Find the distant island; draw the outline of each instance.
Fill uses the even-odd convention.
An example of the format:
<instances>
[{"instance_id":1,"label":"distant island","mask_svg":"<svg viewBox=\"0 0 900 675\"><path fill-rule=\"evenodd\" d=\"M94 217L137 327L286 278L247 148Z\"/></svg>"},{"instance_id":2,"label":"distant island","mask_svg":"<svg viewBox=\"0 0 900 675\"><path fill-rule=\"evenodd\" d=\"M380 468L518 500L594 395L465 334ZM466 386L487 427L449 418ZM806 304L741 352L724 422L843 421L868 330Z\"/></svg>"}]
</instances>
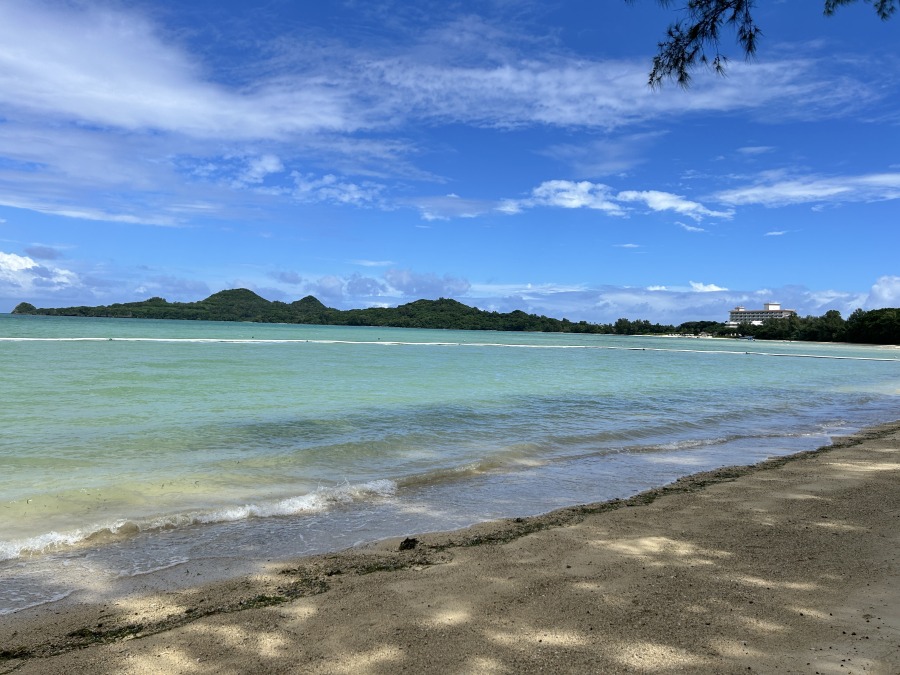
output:
<instances>
[{"instance_id":1,"label":"distant island","mask_svg":"<svg viewBox=\"0 0 900 675\"><path fill-rule=\"evenodd\" d=\"M340 310L328 307L311 295L290 303L268 300L247 289L223 290L197 302L170 302L158 296L142 301L92 307L38 308L25 301L14 307L13 314L28 315L259 322L270 323L446 329L610 334L622 335L653 334L699 335L818 341L838 341L874 344L900 344L900 309L890 308L866 311L858 309L845 321L835 309L820 317L772 319L759 326L744 324L733 328L716 321L693 321L674 326L621 318L610 324L576 322L527 313L520 310L505 313L474 308L452 299L420 300L395 307Z\"/></svg>"}]
</instances>

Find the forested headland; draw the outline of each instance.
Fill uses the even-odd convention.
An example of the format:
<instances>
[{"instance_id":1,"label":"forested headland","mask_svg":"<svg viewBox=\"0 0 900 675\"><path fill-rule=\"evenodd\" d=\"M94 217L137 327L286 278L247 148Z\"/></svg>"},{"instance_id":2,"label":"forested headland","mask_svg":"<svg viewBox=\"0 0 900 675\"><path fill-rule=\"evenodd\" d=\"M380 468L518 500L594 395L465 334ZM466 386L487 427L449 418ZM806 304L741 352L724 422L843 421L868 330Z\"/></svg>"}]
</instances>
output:
<instances>
[{"instance_id":1,"label":"forested headland","mask_svg":"<svg viewBox=\"0 0 900 675\"><path fill-rule=\"evenodd\" d=\"M834 309L821 316L795 317L770 320L759 326L744 324L733 328L716 321L693 321L674 326L621 318L611 324L578 322L532 314L519 310L505 313L474 308L452 299L420 300L395 307L340 310L328 307L311 295L290 303L267 300L246 288L220 291L198 302L170 302L157 296L143 301L92 307L38 308L24 301L14 308L13 314L90 317L228 321L354 326L372 326L443 329L585 333L628 335L665 334L702 335L780 340L833 341L874 344L900 344L900 308L855 310L846 320Z\"/></svg>"}]
</instances>

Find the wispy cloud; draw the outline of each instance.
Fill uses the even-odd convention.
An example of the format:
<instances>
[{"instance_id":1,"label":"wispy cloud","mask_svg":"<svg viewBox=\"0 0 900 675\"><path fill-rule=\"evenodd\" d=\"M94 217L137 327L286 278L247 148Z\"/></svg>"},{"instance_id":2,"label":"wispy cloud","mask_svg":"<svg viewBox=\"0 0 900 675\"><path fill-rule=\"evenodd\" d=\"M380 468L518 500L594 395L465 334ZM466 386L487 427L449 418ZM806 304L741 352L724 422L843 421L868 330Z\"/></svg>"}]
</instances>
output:
<instances>
[{"instance_id":1,"label":"wispy cloud","mask_svg":"<svg viewBox=\"0 0 900 675\"><path fill-rule=\"evenodd\" d=\"M623 173L647 161L649 148L665 135L664 131L611 136L586 143L572 144L559 144L548 147L540 153L565 164L577 175L587 177L596 177Z\"/></svg>"},{"instance_id":2,"label":"wispy cloud","mask_svg":"<svg viewBox=\"0 0 900 675\"><path fill-rule=\"evenodd\" d=\"M706 229L697 226L691 225L685 223L677 222L676 224L683 229L688 232L695 233L701 233L706 232Z\"/></svg>"},{"instance_id":3,"label":"wispy cloud","mask_svg":"<svg viewBox=\"0 0 900 675\"><path fill-rule=\"evenodd\" d=\"M296 272L292 271L279 271L275 272L271 272L269 276L278 281L293 286L298 286L304 283L304 278Z\"/></svg>"},{"instance_id":4,"label":"wispy cloud","mask_svg":"<svg viewBox=\"0 0 900 675\"><path fill-rule=\"evenodd\" d=\"M847 90L822 92L815 59L732 65L729 79L696 84L690 97L674 91L651 92L646 86L646 63L642 61L600 61L576 60L549 53L544 60L506 57L503 61L461 67L441 61L428 63L411 54L371 62L370 75L417 117L493 127L515 127L538 124L568 127L584 127L610 130L636 124L663 114L681 114L692 112L758 111L765 116L778 109L795 116L807 111L810 117L841 113L838 107L856 101L878 97L876 88L848 79Z\"/></svg>"},{"instance_id":5,"label":"wispy cloud","mask_svg":"<svg viewBox=\"0 0 900 675\"><path fill-rule=\"evenodd\" d=\"M272 80L243 90L214 83L194 56L179 46L148 18L134 11L123 12L99 6L9 0L0 6L0 39L6 48L0 54L0 102L6 107L64 121L72 120L130 131L154 130L173 132L196 138L256 139L281 137L286 133L355 128L345 97L319 78L297 74L291 82Z\"/></svg>"},{"instance_id":6,"label":"wispy cloud","mask_svg":"<svg viewBox=\"0 0 900 675\"><path fill-rule=\"evenodd\" d=\"M744 155L755 156L767 154L772 152L776 149L771 146L745 146L737 149L737 152Z\"/></svg>"},{"instance_id":7,"label":"wispy cloud","mask_svg":"<svg viewBox=\"0 0 900 675\"><path fill-rule=\"evenodd\" d=\"M405 296L434 298L439 297L454 297L463 295L468 292L471 286L470 282L466 279L448 275L440 276L430 273L420 273L407 269L391 269L384 274L384 278L387 283Z\"/></svg>"},{"instance_id":8,"label":"wispy cloud","mask_svg":"<svg viewBox=\"0 0 900 675\"><path fill-rule=\"evenodd\" d=\"M253 157L247 160L245 169L235 178L234 183L235 187L241 187L251 185L258 185L263 183L267 176L282 173L285 168L279 157L270 153Z\"/></svg>"},{"instance_id":9,"label":"wispy cloud","mask_svg":"<svg viewBox=\"0 0 900 675\"><path fill-rule=\"evenodd\" d=\"M349 261L353 264L358 265L364 267L389 267L395 264L393 261L387 260L373 260L357 259Z\"/></svg>"},{"instance_id":10,"label":"wispy cloud","mask_svg":"<svg viewBox=\"0 0 900 675\"><path fill-rule=\"evenodd\" d=\"M719 202L730 206L749 205L759 205L773 207L807 203L834 203L884 201L900 198L900 173L890 172L843 176L824 176L814 175L786 176L780 171L761 175L757 181L750 185L717 192L711 197Z\"/></svg>"},{"instance_id":11,"label":"wispy cloud","mask_svg":"<svg viewBox=\"0 0 900 675\"><path fill-rule=\"evenodd\" d=\"M32 258L42 260L55 260L63 257L63 256L59 249L55 247L37 244L26 247L24 250L26 254Z\"/></svg>"},{"instance_id":12,"label":"wispy cloud","mask_svg":"<svg viewBox=\"0 0 900 675\"><path fill-rule=\"evenodd\" d=\"M699 221L705 218L732 218L733 210L717 211L677 194L655 190L627 190L617 192L608 185L586 181L551 180L544 182L532 190L530 197L522 199L508 199L498 205L497 210L509 214L519 213L525 209L540 207L552 207L572 209L586 208L602 211L611 216L626 216L629 210L626 204L641 203L654 212L671 211Z\"/></svg>"},{"instance_id":13,"label":"wispy cloud","mask_svg":"<svg viewBox=\"0 0 900 675\"><path fill-rule=\"evenodd\" d=\"M297 172L292 172L294 187L291 193L292 197L301 202L327 202L336 204L358 206L368 206L377 205L380 201L384 186L371 181L356 183L343 180L332 174L316 177L312 175L302 175Z\"/></svg>"},{"instance_id":14,"label":"wispy cloud","mask_svg":"<svg viewBox=\"0 0 900 675\"><path fill-rule=\"evenodd\" d=\"M172 275L155 275L144 280L133 289L132 294L143 299L149 296L159 296L171 299L188 300L207 298L210 293L210 289L204 282L193 279L188 279ZM119 289L117 293L122 294Z\"/></svg>"},{"instance_id":15,"label":"wispy cloud","mask_svg":"<svg viewBox=\"0 0 900 675\"><path fill-rule=\"evenodd\" d=\"M680 195L654 190L644 191L622 191L615 196L617 200L627 202L642 202L653 211L673 211L698 221L708 217L729 219L733 216L733 211L716 211L708 208L699 203L687 199Z\"/></svg>"},{"instance_id":16,"label":"wispy cloud","mask_svg":"<svg viewBox=\"0 0 900 675\"><path fill-rule=\"evenodd\" d=\"M463 198L453 192L446 195L427 197L420 197L411 201L412 205L420 211L422 218L427 221L446 220L453 218L473 218L497 208L496 203L484 200Z\"/></svg>"},{"instance_id":17,"label":"wispy cloud","mask_svg":"<svg viewBox=\"0 0 900 675\"><path fill-rule=\"evenodd\" d=\"M510 214L517 213L527 208L544 207L557 207L569 209L585 208L602 211L610 215L625 215L625 210L616 201L612 190L608 185L586 181L550 180L542 183L533 189L530 197L518 200L507 200L498 207L500 211Z\"/></svg>"},{"instance_id":18,"label":"wispy cloud","mask_svg":"<svg viewBox=\"0 0 900 675\"><path fill-rule=\"evenodd\" d=\"M247 199L294 199L386 208L411 201L408 190L401 200L391 193L396 178L437 179L412 161L423 145L398 132L405 126L464 125L504 129L541 128L618 131L653 120L709 112L751 111L755 114L842 115L849 103L873 100L884 94L862 74L842 76L839 87L827 86L820 62L812 58L733 65L728 80L698 81L689 96L672 89L652 93L646 86L646 60L593 60L575 56L546 42L539 56L506 17L439 19L423 31L421 25L407 27L402 41L362 46L345 42L267 35L269 50L249 51L238 78L150 16L125 5L7 1L0 5L0 103L4 111L0 151L13 168L0 177L0 203L74 218L169 225L185 220L175 207L202 192L200 201L221 205L209 215L239 217ZM554 145L544 151L576 168L576 175L603 175L627 170L640 161L640 149L653 141L657 133L637 132L578 146ZM827 185L762 185L720 193L724 204L777 203L799 199L804 190L828 194ZM532 204L561 204L574 189L557 185L531 196ZM620 214L621 207L594 189L583 206ZM683 204L664 207L694 218L710 214ZM448 205L421 209L428 217L443 218L455 211ZM768 146L746 146L742 152L756 155ZM460 215L477 213L470 205Z\"/></svg>"},{"instance_id":19,"label":"wispy cloud","mask_svg":"<svg viewBox=\"0 0 900 675\"><path fill-rule=\"evenodd\" d=\"M384 295L389 292L388 286L381 280L356 274L352 274L346 281L345 287L347 295L353 298L365 299L366 304L371 304L373 299Z\"/></svg>"}]
</instances>

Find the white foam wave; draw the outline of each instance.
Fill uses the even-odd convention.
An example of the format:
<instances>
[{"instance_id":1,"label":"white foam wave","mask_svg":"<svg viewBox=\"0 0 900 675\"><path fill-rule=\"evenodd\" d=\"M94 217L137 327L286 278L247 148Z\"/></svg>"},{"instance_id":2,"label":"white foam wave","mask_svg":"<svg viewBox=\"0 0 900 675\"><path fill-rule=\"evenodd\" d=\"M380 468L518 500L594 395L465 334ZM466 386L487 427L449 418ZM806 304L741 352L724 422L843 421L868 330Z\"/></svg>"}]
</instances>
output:
<instances>
[{"instance_id":1,"label":"white foam wave","mask_svg":"<svg viewBox=\"0 0 900 675\"><path fill-rule=\"evenodd\" d=\"M14 605L7 607L0 607L0 616L10 614L27 609L57 602L71 595L75 589L43 597L32 602L19 605Z\"/></svg>"},{"instance_id":2,"label":"white foam wave","mask_svg":"<svg viewBox=\"0 0 900 675\"><path fill-rule=\"evenodd\" d=\"M829 355L734 350L726 349L686 349L647 347L633 347L602 345L552 345L467 342L414 342L306 339L204 338L87 337L46 338L26 337L0 337L0 342L137 342L200 344L297 344L385 346L390 347L406 346L417 347L467 347L523 349L560 350L578 349L593 350L688 353L718 355L748 355L752 356L862 361L880 361L899 362L899 358Z\"/></svg>"},{"instance_id":3,"label":"white foam wave","mask_svg":"<svg viewBox=\"0 0 900 675\"><path fill-rule=\"evenodd\" d=\"M296 515L323 511L335 504L344 504L375 497L386 497L394 495L398 486L392 480L380 480L356 486L348 484L329 488L322 488L311 494L288 498L269 503L251 504L227 508L194 517L193 523L203 523L226 522L256 517L266 517Z\"/></svg>"},{"instance_id":4,"label":"white foam wave","mask_svg":"<svg viewBox=\"0 0 900 675\"><path fill-rule=\"evenodd\" d=\"M734 438L719 437L706 439L689 439L677 441L669 443L652 446L652 450L675 451L692 449L728 443Z\"/></svg>"},{"instance_id":5,"label":"white foam wave","mask_svg":"<svg viewBox=\"0 0 900 675\"><path fill-rule=\"evenodd\" d=\"M396 482L384 479L357 485L347 483L332 487L323 487L312 493L273 501L225 507L208 511L196 511L164 515L144 520L121 519L111 522L63 533L54 531L28 538L10 541L0 541L0 561L36 554L54 552L86 543L90 540L111 536L131 535L143 532L168 530L188 526L231 522L253 518L259 518L300 515L321 512L337 505L393 496L398 488Z\"/></svg>"},{"instance_id":6,"label":"white foam wave","mask_svg":"<svg viewBox=\"0 0 900 675\"><path fill-rule=\"evenodd\" d=\"M0 541L0 561L12 559L19 557L26 553L50 551L75 545L84 540L86 536L80 529L72 532L64 533L53 531L24 539L9 541Z\"/></svg>"}]
</instances>

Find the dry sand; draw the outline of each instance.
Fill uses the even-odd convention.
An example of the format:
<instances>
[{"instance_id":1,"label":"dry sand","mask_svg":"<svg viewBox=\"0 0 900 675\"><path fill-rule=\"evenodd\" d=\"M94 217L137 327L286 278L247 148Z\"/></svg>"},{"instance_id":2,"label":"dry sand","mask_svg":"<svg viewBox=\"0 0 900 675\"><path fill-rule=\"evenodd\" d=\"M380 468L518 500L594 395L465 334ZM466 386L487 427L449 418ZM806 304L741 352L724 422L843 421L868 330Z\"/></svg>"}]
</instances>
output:
<instances>
[{"instance_id":1,"label":"dry sand","mask_svg":"<svg viewBox=\"0 0 900 675\"><path fill-rule=\"evenodd\" d=\"M491 523L457 532L419 536L416 548L400 552L398 540L272 568L267 574L199 588L123 598L104 604L65 604L17 613L0 619L0 673L671 673L900 673L900 423L866 431L823 450L745 467L696 475L628 500L562 510L542 517Z\"/></svg>"}]
</instances>

